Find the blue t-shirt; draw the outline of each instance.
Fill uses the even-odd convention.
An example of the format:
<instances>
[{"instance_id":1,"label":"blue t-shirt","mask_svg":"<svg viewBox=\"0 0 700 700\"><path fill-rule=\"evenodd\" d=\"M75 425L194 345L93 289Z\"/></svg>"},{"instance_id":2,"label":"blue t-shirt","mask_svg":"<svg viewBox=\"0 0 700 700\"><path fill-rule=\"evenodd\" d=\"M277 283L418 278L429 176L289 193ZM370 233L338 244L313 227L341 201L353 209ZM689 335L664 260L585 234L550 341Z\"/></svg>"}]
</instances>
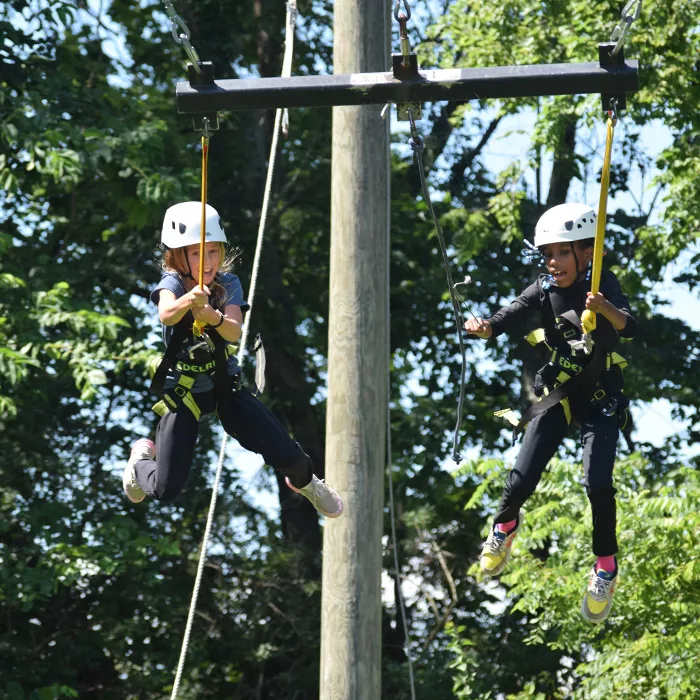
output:
<instances>
[{"instance_id":1,"label":"blue t-shirt","mask_svg":"<svg viewBox=\"0 0 700 700\"><path fill-rule=\"evenodd\" d=\"M248 310L249 306L244 299L244 292L239 278L231 273L219 273L215 281L225 289L225 301L221 307L222 312L226 306L231 304L240 306L243 312ZM180 276L174 273L164 272L159 283L151 294L151 301L157 305L159 304L160 290L166 289L174 293L177 299L188 292ZM205 373L196 375L192 389L192 393L199 393L211 390L214 386L211 377ZM177 383L181 373L173 367L169 371L164 385L166 389L173 388ZM228 359L228 373L233 376L240 373L241 369L235 356L231 355ZM163 338L166 348L174 331L174 326L162 325ZM180 356L186 361L188 348L195 344L191 336L183 344L178 356Z\"/></svg>"}]
</instances>

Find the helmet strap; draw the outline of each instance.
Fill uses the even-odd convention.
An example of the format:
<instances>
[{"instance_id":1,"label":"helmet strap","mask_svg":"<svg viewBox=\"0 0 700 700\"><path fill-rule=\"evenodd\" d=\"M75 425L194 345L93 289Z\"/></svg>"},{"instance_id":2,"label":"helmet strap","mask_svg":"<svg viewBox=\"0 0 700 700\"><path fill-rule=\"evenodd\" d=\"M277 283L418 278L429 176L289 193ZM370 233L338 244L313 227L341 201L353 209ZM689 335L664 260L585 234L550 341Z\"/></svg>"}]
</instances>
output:
<instances>
[{"instance_id":1,"label":"helmet strap","mask_svg":"<svg viewBox=\"0 0 700 700\"><path fill-rule=\"evenodd\" d=\"M189 255L187 249L185 249L185 259L187 266L187 273L185 276L186 279L190 279L194 280L189 259Z\"/></svg>"},{"instance_id":2,"label":"helmet strap","mask_svg":"<svg viewBox=\"0 0 700 700\"><path fill-rule=\"evenodd\" d=\"M579 268L579 260L575 248L575 242L573 241L569 244L571 245L572 253L574 258L576 269L576 277L577 281L581 280L583 275L585 275L585 271L581 271Z\"/></svg>"}]
</instances>

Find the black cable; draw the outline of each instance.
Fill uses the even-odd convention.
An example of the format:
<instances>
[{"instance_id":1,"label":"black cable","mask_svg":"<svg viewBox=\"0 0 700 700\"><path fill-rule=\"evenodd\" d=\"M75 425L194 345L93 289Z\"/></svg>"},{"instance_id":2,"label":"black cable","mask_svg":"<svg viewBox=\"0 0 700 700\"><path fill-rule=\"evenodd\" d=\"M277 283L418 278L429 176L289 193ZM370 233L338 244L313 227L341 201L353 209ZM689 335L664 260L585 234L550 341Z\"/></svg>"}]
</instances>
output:
<instances>
[{"instance_id":1,"label":"black cable","mask_svg":"<svg viewBox=\"0 0 700 700\"><path fill-rule=\"evenodd\" d=\"M446 277L454 311L457 328L461 358L461 371L457 421L454 434L452 459L459 464L461 460L461 456L458 451L459 435L461 429L463 408L465 393L466 365L466 351L462 333L464 326L464 319L456 296L455 287L450 271L446 246L443 234L433 207L426 180L422 154L424 149L424 143L418 134L412 109L408 111L411 128L411 138L409 142L414 154L414 159L418 168L424 199L432 216L440 245Z\"/></svg>"}]
</instances>

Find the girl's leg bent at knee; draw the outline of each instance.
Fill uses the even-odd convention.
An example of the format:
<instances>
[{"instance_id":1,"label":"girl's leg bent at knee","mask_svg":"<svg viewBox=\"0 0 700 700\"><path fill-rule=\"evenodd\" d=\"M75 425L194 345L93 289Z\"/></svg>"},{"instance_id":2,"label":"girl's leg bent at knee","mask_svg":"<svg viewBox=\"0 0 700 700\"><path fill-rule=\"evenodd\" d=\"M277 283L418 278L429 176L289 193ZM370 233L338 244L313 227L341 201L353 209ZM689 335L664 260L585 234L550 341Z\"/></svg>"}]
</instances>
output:
<instances>
[{"instance_id":1,"label":"girl's leg bent at knee","mask_svg":"<svg viewBox=\"0 0 700 700\"><path fill-rule=\"evenodd\" d=\"M243 388L233 392L227 410L219 412L223 427L228 434L237 439L244 449L260 454L268 465L290 480L295 487L300 488L307 485L311 480L313 472L313 464L311 459L297 442L292 439L283 425L269 409L246 389Z\"/></svg>"},{"instance_id":2,"label":"girl's leg bent at knee","mask_svg":"<svg viewBox=\"0 0 700 700\"><path fill-rule=\"evenodd\" d=\"M180 493L184 485L192 463L200 423L186 406L182 405L175 410L167 413L159 420L156 430L156 460L142 460L135 465L136 476L140 486L148 496L162 502L170 502ZM211 398L208 392L204 394L193 394L203 414L211 411L214 407L210 405Z\"/></svg>"}]
</instances>

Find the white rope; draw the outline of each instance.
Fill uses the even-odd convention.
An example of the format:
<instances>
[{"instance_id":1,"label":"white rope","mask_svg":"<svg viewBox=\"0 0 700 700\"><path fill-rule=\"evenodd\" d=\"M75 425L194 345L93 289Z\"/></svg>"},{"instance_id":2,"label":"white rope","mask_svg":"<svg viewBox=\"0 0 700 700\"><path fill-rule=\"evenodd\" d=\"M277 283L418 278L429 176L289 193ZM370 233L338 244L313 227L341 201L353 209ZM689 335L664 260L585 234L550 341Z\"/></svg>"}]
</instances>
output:
<instances>
[{"instance_id":1,"label":"white rope","mask_svg":"<svg viewBox=\"0 0 700 700\"><path fill-rule=\"evenodd\" d=\"M212 490L212 494L204 533L190 606L180 655L170 700L176 700L178 694L191 634L206 556L209 539L217 501L218 490L228 436L224 431ZM277 109L276 115L261 214L248 296L249 309L244 323L237 357L239 364L243 364L246 354L246 345L255 295L265 229L268 213L279 139L279 132L283 117L283 109ZM296 0L291 0L287 3L286 42L282 77L290 77L293 54L294 34L297 13Z\"/></svg>"}]
</instances>

